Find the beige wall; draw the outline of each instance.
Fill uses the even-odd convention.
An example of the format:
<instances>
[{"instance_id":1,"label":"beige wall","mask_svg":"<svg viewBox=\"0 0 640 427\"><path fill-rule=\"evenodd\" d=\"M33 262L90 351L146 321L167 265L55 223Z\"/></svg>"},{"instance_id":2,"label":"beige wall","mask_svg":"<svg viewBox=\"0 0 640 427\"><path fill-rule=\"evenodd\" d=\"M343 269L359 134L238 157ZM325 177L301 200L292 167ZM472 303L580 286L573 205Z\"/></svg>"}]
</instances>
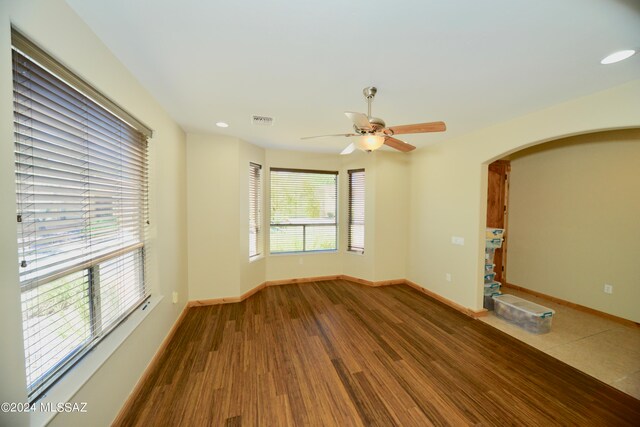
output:
<instances>
[{"instance_id":1,"label":"beige wall","mask_svg":"<svg viewBox=\"0 0 640 427\"><path fill-rule=\"evenodd\" d=\"M409 279L466 307L479 310L482 306L482 270L484 234L486 217L487 164L503 156L527 147L558 138L600 130L640 127L640 79L614 88L576 99L417 151L411 157L411 178L409 260L407 275ZM450 239L453 235L465 238L465 246L452 246ZM452 282L445 282L446 272L452 273Z\"/></svg>"},{"instance_id":2,"label":"beige wall","mask_svg":"<svg viewBox=\"0 0 640 427\"><path fill-rule=\"evenodd\" d=\"M189 134L187 138L189 300L238 296L265 281L345 274L373 281L405 277L408 227L406 219L409 203L409 178L408 157L402 153L386 152L367 153L358 152L348 156L263 149L235 138L218 135L203 135ZM270 167L277 167L319 170L334 170L339 172L339 201L338 205L339 243L337 252L269 255L269 171ZM348 169L366 169L366 206L365 255L346 252ZM264 245L263 256L251 262L248 257L248 162L260 163L263 167L263 215Z\"/></svg>"},{"instance_id":3,"label":"beige wall","mask_svg":"<svg viewBox=\"0 0 640 427\"><path fill-rule=\"evenodd\" d=\"M454 145L443 145L438 147L418 151L411 159L411 179L409 257L407 272L407 278L432 291L465 307L476 309L480 308L479 291L481 273L478 256L480 249L478 236L480 208L481 160L466 159L466 153ZM465 246L455 246L451 244L451 236L459 236L465 238ZM452 281L448 282L444 279L447 273L451 274Z\"/></svg>"},{"instance_id":4,"label":"beige wall","mask_svg":"<svg viewBox=\"0 0 640 427\"><path fill-rule=\"evenodd\" d=\"M239 139L220 136L207 136L188 134L187 139L187 210L188 246L189 296L190 300L236 296L240 294L240 256L240 242L237 234L240 227L239 208Z\"/></svg>"},{"instance_id":5,"label":"beige wall","mask_svg":"<svg viewBox=\"0 0 640 427\"><path fill-rule=\"evenodd\" d=\"M254 162L264 166L265 150L235 138L219 135L209 135L187 134L187 183L188 238L189 300L207 299L238 296L265 281L265 262L264 257L249 262L249 236L248 223L249 201L249 163Z\"/></svg>"},{"instance_id":6,"label":"beige wall","mask_svg":"<svg viewBox=\"0 0 640 427\"><path fill-rule=\"evenodd\" d=\"M510 194L508 282L638 322L640 322L640 129L598 133L554 141L519 152L512 157ZM603 293L604 282L614 286L614 293L610 295Z\"/></svg>"},{"instance_id":7,"label":"beige wall","mask_svg":"<svg viewBox=\"0 0 640 427\"><path fill-rule=\"evenodd\" d=\"M405 153L391 151L387 152L376 152L373 186L372 190L375 194L374 208L367 211L376 213L373 219L374 230L369 236L369 240L375 249L374 280L379 281L384 280L401 279L406 277L407 257L409 230L408 226L409 196L411 186L409 164L410 157Z\"/></svg>"},{"instance_id":8,"label":"beige wall","mask_svg":"<svg viewBox=\"0 0 640 427\"><path fill-rule=\"evenodd\" d=\"M218 135L201 135L189 134L187 138L188 202L188 228L189 300L238 296L267 280L342 274L342 268L340 252L331 253L288 255L268 255L269 239L269 167L278 167L329 170L340 170L340 158L334 155L302 153L263 149L235 138ZM250 261L248 254L248 221L249 161L263 165L262 183L263 193L263 256Z\"/></svg>"},{"instance_id":9,"label":"beige wall","mask_svg":"<svg viewBox=\"0 0 640 427\"><path fill-rule=\"evenodd\" d=\"M0 224L0 359L0 401L26 402L24 362L17 267L18 263L15 221L15 194L13 170L12 78L10 40L10 23L14 24L20 31L151 127L155 132L150 144L150 238L148 248L150 266L147 277L152 294L166 296L162 301L73 397L73 401L88 403L89 412L85 414L58 414L50 425L107 425L112 421L184 306L187 297L186 238L186 176L185 137L182 131L65 3L61 0L7 0L0 2L0 141L0 213L4 219ZM29 423L28 414L7 419L5 414L0 414L0 425L25 425ZM171 304L172 291L178 291L180 300L178 304Z\"/></svg>"}]
</instances>

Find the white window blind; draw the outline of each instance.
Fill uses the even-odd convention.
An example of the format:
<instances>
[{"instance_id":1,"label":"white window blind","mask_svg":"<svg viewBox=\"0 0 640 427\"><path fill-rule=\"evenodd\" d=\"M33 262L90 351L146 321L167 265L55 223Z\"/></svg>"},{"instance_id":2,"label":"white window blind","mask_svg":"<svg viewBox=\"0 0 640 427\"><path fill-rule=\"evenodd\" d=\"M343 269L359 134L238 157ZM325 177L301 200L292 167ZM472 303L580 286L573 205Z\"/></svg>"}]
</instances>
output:
<instances>
[{"instance_id":1,"label":"white window blind","mask_svg":"<svg viewBox=\"0 0 640 427\"><path fill-rule=\"evenodd\" d=\"M337 250L337 180L338 172L271 168L270 173L270 253L279 253Z\"/></svg>"},{"instance_id":2,"label":"white window blind","mask_svg":"<svg viewBox=\"0 0 640 427\"><path fill-rule=\"evenodd\" d=\"M348 237L348 250L355 252L364 253L364 242L365 232L364 228L365 220L365 169L348 170L349 182L348 213L349 218Z\"/></svg>"},{"instance_id":3,"label":"white window blind","mask_svg":"<svg viewBox=\"0 0 640 427\"><path fill-rule=\"evenodd\" d=\"M249 167L249 257L252 258L261 254L262 248L262 213L261 209L262 203L261 176L261 165L250 162Z\"/></svg>"},{"instance_id":4,"label":"white window blind","mask_svg":"<svg viewBox=\"0 0 640 427\"><path fill-rule=\"evenodd\" d=\"M148 297L144 282L144 234L147 217L147 130L138 130L40 65L56 61L39 49L13 34L14 127L17 221L20 279L27 381L30 399L36 399L81 357Z\"/></svg>"}]
</instances>

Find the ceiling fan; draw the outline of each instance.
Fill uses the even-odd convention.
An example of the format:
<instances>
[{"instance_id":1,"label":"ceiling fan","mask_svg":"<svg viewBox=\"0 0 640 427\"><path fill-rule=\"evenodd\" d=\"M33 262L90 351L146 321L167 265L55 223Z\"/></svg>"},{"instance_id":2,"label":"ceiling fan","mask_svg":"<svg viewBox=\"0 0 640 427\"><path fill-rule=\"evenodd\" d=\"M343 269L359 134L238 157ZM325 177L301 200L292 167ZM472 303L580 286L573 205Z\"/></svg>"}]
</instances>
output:
<instances>
[{"instance_id":1,"label":"ceiling fan","mask_svg":"<svg viewBox=\"0 0 640 427\"><path fill-rule=\"evenodd\" d=\"M383 144L400 151L407 152L414 150L417 147L395 138L394 135L433 132L441 132L446 130L446 125L443 121L387 127L385 123L382 119L371 116L371 104L377 92L377 87L367 87L363 89L363 93L368 105L368 114L353 112L345 112L345 114L353 123L355 133L338 134L307 137L300 138L305 139L342 136L347 137L357 137L357 139L343 150L341 154L350 154L357 148L367 152L373 151L381 147Z\"/></svg>"}]
</instances>

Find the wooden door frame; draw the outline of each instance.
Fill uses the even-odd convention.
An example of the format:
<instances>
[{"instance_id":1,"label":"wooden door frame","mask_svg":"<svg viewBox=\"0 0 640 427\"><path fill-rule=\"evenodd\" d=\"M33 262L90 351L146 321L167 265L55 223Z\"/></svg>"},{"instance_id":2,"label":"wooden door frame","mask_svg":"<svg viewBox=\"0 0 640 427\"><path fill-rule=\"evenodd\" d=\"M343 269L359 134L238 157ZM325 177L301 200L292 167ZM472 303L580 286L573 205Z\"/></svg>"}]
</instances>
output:
<instances>
[{"instance_id":1,"label":"wooden door frame","mask_svg":"<svg viewBox=\"0 0 640 427\"><path fill-rule=\"evenodd\" d=\"M508 241L508 230L509 208L509 198L510 180L510 176L511 166L510 161L506 161L505 173L505 177L504 212L504 239L502 249L502 279L504 283L507 283L507 263Z\"/></svg>"},{"instance_id":2,"label":"wooden door frame","mask_svg":"<svg viewBox=\"0 0 640 427\"><path fill-rule=\"evenodd\" d=\"M502 216L502 220L499 228L504 229L504 240L501 248L499 249L500 253L500 265L495 265L496 276L501 282L506 283L508 238L508 204L511 166L509 160L497 160L487 165L488 173L496 173L504 174L504 176L500 176L500 180L504 179L503 194L500 195L501 206L497 207L497 209L503 209ZM484 216L488 218L489 211L487 209L487 215ZM487 224L484 226L489 226L489 222L487 219ZM495 223L490 226L497 226ZM488 185L488 191L491 191Z\"/></svg>"}]
</instances>

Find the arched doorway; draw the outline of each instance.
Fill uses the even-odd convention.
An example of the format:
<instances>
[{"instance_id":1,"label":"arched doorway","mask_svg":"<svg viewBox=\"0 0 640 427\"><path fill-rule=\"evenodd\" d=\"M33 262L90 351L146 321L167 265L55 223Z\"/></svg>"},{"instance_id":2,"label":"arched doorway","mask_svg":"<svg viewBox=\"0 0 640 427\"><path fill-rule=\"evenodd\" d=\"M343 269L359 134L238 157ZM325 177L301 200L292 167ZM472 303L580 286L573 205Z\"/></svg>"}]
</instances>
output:
<instances>
[{"instance_id":1,"label":"arched doorway","mask_svg":"<svg viewBox=\"0 0 640 427\"><path fill-rule=\"evenodd\" d=\"M536 336L509 325L501 325L490 316L487 322L567 363L633 395L640 387L640 376L633 372L635 360L640 360L640 348L633 344L640 342L640 329L636 326L626 327L640 322L636 301L640 300L640 220L640 145L640 128L589 133L550 141L513 152L500 160L510 162L508 233L508 267L502 292L514 294L556 310L551 334Z\"/></svg>"}]
</instances>

